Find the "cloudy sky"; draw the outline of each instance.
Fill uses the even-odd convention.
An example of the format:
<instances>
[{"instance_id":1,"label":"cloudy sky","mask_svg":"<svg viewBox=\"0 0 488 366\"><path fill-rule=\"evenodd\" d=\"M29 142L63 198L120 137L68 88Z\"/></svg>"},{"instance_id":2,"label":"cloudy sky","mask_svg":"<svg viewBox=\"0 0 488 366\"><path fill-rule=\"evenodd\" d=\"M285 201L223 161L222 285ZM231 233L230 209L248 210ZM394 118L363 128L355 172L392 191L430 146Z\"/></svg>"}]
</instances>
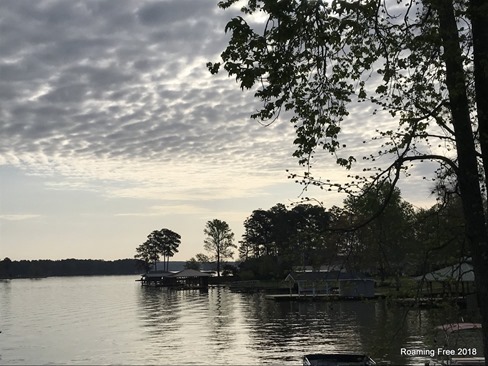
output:
<instances>
[{"instance_id":1,"label":"cloudy sky","mask_svg":"<svg viewBox=\"0 0 488 366\"><path fill-rule=\"evenodd\" d=\"M0 0L0 256L15 259L56 259L71 258L116 259L133 257L136 248L153 229L169 228L182 235L182 245L174 260L186 260L203 250L203 229L207 221L216 218L227 221L239 240L243 232L243 221L255 208L267 209L279 202L287 204L297 200L302 188L287 178L286 168L298 172L302 170L292 156L293 129L284 119L266 128L248 117L260 106L250 92L242 92L234 80L225 75L211 76L205 68L206 61L216 61L228 38L222 30L237 10L219 10L215 0L105 0L35 0ZM367 150L362 141L370 139L375 128L390 121L370 118L370 111L355 107L349 130L345 128L345 138L359 156ZM403 184L404 197L420 207L431 201L428 186L417 187L414 179ZM346 173L336 166L333 159L323 156L315 167L318 177L342 180ZM326 207L340 203L344 197L316 191L308 194L322 200Z\"/></svg>"}]
</instances>

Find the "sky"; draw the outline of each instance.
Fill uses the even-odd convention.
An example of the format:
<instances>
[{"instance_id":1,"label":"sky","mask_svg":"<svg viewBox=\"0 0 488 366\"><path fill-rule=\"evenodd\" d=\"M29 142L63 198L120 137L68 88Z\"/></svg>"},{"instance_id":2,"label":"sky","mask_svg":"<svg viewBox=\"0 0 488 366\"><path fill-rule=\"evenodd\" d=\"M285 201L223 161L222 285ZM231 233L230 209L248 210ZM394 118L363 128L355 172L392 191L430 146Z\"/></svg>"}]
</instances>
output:
<instances>
[{"instance_id":1,"label":"sky","mask_svg":"<svg viewBox=\"0 0 488 366\"><path fill-rule=\"evenodd\" d=\"M224 11L218 8L216 0L69 0L0 0L0 251L0 258L23 259L62 259L67 258L112 260L133 257L136 249L154 229L168 228L180 234L183 242L173 260L186 260L203 251L204 229L207 220L225 220L235 234L236 244L242 238L244 221L256 208L268 209L277 203L291 204L300 198L303 188L288 178L287 169L298 174L304 170L293 156L294 131L285 114L267 128L249 117L261 106L250 91L241 91L235 80L222 73L210 76L205 64L217 61L229 38L224 32L225 24L239 12L235 8ZM357 156L368 155L375 146L368 143L376 130L397 122L386 116L373 116L367 106L354 105L343 135L349 150ZM421 177L432 173L432 166L425 164L411 171L412 176L400 185L404 197L417 207L428 207L433 201L429 186L421 182ZM317 177L343 182L350 173L335 165L334 157L318 153L312 170ZM345 196L313 189L305 194L321 201L326 208L341 204ZM355 169L361 170L363 163L359 160Z\"/></svg>"}]
</instances>

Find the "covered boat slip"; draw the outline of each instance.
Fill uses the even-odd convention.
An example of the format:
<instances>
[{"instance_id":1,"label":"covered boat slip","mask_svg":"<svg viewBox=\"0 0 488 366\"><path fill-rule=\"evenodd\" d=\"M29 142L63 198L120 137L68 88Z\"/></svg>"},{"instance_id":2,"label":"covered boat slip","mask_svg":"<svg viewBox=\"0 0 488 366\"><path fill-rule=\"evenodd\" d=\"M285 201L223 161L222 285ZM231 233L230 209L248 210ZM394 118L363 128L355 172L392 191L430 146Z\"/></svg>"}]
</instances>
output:
<instances>
[{"instance_id":1,"label":"covered boat slip","mask_svg":"<svg viewBox=\"0 0 488 366\"><path fill-rule=\"evenodd\" d=\"M375 298L375 283L372 277L360 273L356 273L336 271L328 272L292 272L284 279L289 285L290 296L300 297L310 295L314 297L321 297L358 298Z\"/></svg>"},{"instance_id":2,"label":"covered boat slip","mask_svg":"<svg viewBox=\"0 0 488 366\"><path fill-rule=\"evenodd\" d=\"M420 276L414 277L414 280L418 282L422 293L427 296L464 296L475 293L475 277L473 267L471 263L471 258L466 258L459 263L446 267L440 269Z\"/></svg>"},{"instance_id":3,"label":"covered boat slip","mask_svg":"<svg viewBox=\"0 0 488 366\"><path fill-rule=\"evenodd\" d=\"M210 274L191 269L185 269L175 273L171 272L157 271L153 271L142 275L140 281L143 287L144 286L166 287L176 289L195 289L208 288Z\"/></svg>"}]
</instances>

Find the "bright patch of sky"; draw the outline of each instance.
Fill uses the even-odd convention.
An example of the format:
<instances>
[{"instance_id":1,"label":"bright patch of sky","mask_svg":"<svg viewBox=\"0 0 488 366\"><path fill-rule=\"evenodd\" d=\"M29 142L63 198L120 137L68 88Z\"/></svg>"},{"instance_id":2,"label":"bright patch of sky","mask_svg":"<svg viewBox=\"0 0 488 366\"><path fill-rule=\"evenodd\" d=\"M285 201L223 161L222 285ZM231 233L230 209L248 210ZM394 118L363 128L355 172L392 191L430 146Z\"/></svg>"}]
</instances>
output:
<instances>
[{"instance_id":1,"label":"bright patch of sky","mask_svg":"<svg viewBox=\"0 0 488 366\"><path fill-rule=\"evenodd\" d=\"M0 135L0 256L17 260L77 258L119 259L133 257L136 248L153 229L168 228L181 234L182 244L174 260L186 260L203 250L203 230L206 222L215 218L227 221L239 240L243 232L243 222L255 208L267 209L278 203L288 204L297 200L302 188L287 178L286 168L296 172L303 171L292 156L294 135L292 126L283 118L269 127L263 127L248 117L260 106L250 92L242 92L231 77L209 75L205 63L217 60L228 39L223 29L236 10L220 11L213 0L120 0L114 1L7 0L1 2L0 29ZM361 116L344 132L348 148L360 157L372 146L363 144L380 125L396 122L385 118L371 118L371 111L357 105L355 113ZM319 153L315 170L317 176L341 181L349 173L336 166L334 157ZM430 201L428 185L412 180L403 184L404 196L417 206ZM317 190L306 193L324 202L324 206L340 205L344 196ZM413 176L432 175L432 166L423 165Z\"/></svg>"}]
</instances>

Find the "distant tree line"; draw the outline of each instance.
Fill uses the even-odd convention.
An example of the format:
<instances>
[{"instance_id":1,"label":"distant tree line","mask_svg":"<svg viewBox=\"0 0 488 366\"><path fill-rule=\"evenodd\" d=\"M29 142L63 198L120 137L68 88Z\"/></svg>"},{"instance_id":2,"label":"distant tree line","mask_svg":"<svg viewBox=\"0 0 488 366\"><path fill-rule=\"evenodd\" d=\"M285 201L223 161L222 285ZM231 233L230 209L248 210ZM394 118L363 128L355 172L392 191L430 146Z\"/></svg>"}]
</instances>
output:
<instances>
[{"instance_id":1,"label":"distant tree line","mask_svg":"<svg viewBox=\"0 0 488 366\"><path fill-rule=\"evenodd\" d=\"M23 260L17 261L6 258L0 261L0 278L34 278L56 276L75 276L98 275L127 275L140 273L141 267L141 262L134 259L123 259L114 261L69 259L59 260Z\"/></svg>"}]
</instances>

